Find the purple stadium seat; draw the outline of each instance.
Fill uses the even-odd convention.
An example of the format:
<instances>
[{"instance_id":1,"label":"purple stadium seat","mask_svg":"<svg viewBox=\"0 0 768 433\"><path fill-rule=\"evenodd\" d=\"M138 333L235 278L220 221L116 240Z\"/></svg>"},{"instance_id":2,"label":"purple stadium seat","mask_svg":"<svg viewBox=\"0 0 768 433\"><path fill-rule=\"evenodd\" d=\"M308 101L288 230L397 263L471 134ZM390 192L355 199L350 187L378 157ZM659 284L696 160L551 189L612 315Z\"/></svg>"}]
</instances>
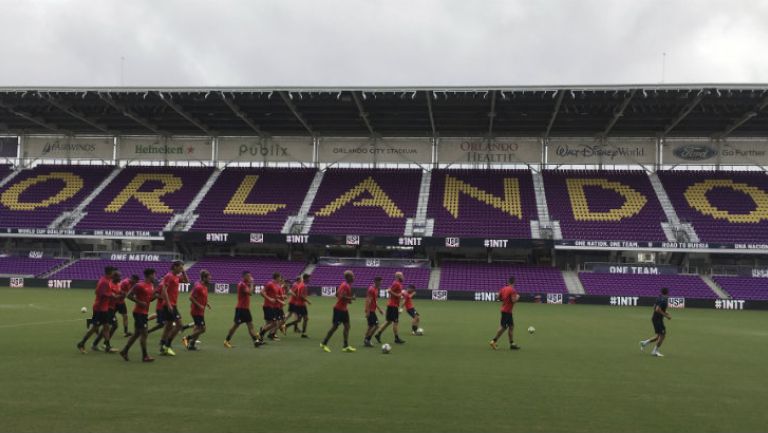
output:
<instances>
[{"instance_id":1,"label":"purple stadium seat","mask_svg":"<svg viewBox=\"0 0 768 433\"><path fill-rule=\"evenodd\" d=\"M45 273L67 262L67 259L46 258L12 257L0 257L0 274L11 276L37 276Z\"/></svg>"},{"instance_id":2,"label":"purple stadium seat","mask_svg":"<svg viewBox=\"0 0 768 433\"><path fill-rule=\"evenodd\" d=\"M197 281L200 271L204 269L211 273L213 283L224 283L235 284L241 280L242 272L246 270L251 272L256 285L262 285L272 278L273 272L279 272L287 279L294 279L303 271L306 266L305 262L289 261L272 258L246 257L206 257L201 259L188 269L188 277Z\"/></svg>"},{"instance_id":3,"label":"purple stadium seat","mask_svg":"<svg viewBox=\"0 0 768 433\"><path fill-rule=\"evenodd\" d=\"M96 197L86 209L87 214L77 225L77 229L117 229L161 231L174 214L183 212L213 172L213 168L187 167L127 167ZM146 198L144 203L127 193L130 186L137 188L136 192ZM153 200L147 193L162 188L169 192Z\"/></svg>"},{"instance_id":4,"label":"purple stadium seat","mask_svg":"<svg viewBox=\"0 0 768 433\"><path fill-rule=\"evenodd\" d=\"M666 218L646 173L641 171L544 171L543 174L548 207L551 219L560 222L563 239L589 240L667 241L661 225ZM624 190L626 197L614 189ZM622 212L622 206L627 206Z\"/></svg>"},{"instance_id":5,"label":"purple stadium seat","mask_svg":"<svg viewBox=\"0 0 768 433\"><path fill-rule=\"evenodd\" d=\"M90 192L98 186L114 167L108 166L81 166L77 165L65 166L39 165L32 169L25 170L15 177L0 190L0 226L14 228L45 228L64 212L74 209ZM22 189L25 184L30 185L19 194L15 194L14 190Z\"/></svg>"},{"instance_id":6,"label":"purple stadium seat","mask_svg":"<svg viewBox=\"0 0 768 433\"><path fill-rule=\"evenodd\" d=\"M158 280L170 270L171 262L165 261L154 261L150 262L134 261L119 261L103 259L81 259L52 275L50 278L54 279L75 280L98 280L103 274L104 268L109 265L117 267L123 277L127 277L133 274L143 277L143 271L147 268L152 268L156 270Z\"/></svg>"},{"instance_id":7,"label":"purple stadium seat","mask_svg":"<svg viewBox=\"0 0 768 433\"><path fill-rule=\"evenodd\" d=\"M768 176L761 172L713 172L666 171L658 173L681 221L691 223L701 241L730 243L739 242L768 242L768 185Z\"/></svg>"},{"instance_id":8,"label":"purple stadium seat","mask_svg":"<svg viewBox=\"0 0 768 433\"><path fill-rule=\"evenodd\" d=\"M387 288L394 279L394 274L401 271L404 275L404 287L411 283L418 289L428 289L430 270L429 268L417 268L389 267L383 266L379 267L349 266L329 266L317 266L312 274L311 286L338 286L343 280L343 274L345 270L350 270L354 272L356 281L352 284L353 288L366 288L373 284L373 280L377 275L382 277L382 288Z\"/></svg>"},{"instance_id":9,"label":"purple stadium seat","mask_svg":"<svg viewBox=\"0 0 768 433\"><path fill-rule=\"evenodd\" d=\"M277 168L228 168L223 171L196 210L199 215L191 230L196 231L221 231L271 233L280 233L285 222L290 215L295 215L299 209L315 174L315 169L293 168L289 169ZM253 204L276 204L284 206L277 208L257 207Z\"/></svg>"},{"instance_id":10,"label":"purple stadium seat","mask_svg":"<svg viewBox=\"0 0 768 433\"><path fill-rule=\"evenodd\" d=\"M520 239L531 239L530 221L537 219L536 205L531 175L528 170L452 170L440 169L432 172L428 210L428 217L434 219L434 235L453 237L494 237ZM507 181L510 197L509 203L505 198L505 179L512 179Z\"/></svg>"},{"instance_id":11,"label":"purple stadium seat","mask_svg":"<svg viewBox=\"0 0 768 433\"><path fill-rule=\"evenodd\" d=\"M567 288L561 272L555 268L542 266L518 265L503 263L495 263L491 264L474 262L447 261L442 264L441 271L440 288L445 290L460 291L476 291L495 292L505 285L510 276L514 276L516 280L515 285L516 290L521 293L567 293Z\"/></svg>"},{"instance_id":12,"label":"purple stadium seat","mask_svg":"<svg viewBox=\"0 0 768 433\"><path fill-rule=\"evenodd\" d=\"M422 174L421 170L359 169L328 169L325 174L312 205L309 215L315 217L310 232L316 234L392 235L396 236L403 235L407 218L415 216Z\"/></svg>"},{"instance_id":13,"label":"purple stadium seat","mask_svg":"<svg viewBox=\"0 0 768 433\"><path fill-rule=\"evenodd\" d=\"M713 280L730 295L733 299L752 300L768 300L768 278L757 278L729 276L713 276Z\"/></svg>"},{"instance_id":14,"label":"purple stadium seat","mask_svg":"<svg viewBox=\"0 0 768 433\"><path fill-rule=\"evenodd\" d=\"M581 272L579 277L587 295L606 295L655 297L659 295L662 287L667 287L670 292L669 296L676 297L711 299L718 297L699 276L693 275L634 275Z\"/></svg>"}]
</instances>

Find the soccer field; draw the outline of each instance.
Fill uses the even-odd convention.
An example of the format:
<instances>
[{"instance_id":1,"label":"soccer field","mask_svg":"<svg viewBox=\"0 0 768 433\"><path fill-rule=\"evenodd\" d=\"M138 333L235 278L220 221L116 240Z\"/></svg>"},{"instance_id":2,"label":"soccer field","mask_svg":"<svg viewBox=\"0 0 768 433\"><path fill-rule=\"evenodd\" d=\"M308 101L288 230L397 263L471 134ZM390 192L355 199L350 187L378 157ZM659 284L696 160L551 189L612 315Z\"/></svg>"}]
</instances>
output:
<instances>
[{"instance_id":1,"label":"soccer field","mask_svg":"<svg viewBox=\"0 0 768 433\"><path fill-rule=\"evenodd\" d=\"M353 354L341 353L341 330L330 343L333 353L322 353L318 343L330 325L331 299L313 298L308 341L290 333L285 339L254 350L244 327L234 336L235 349L227 350L221 344L232 319L235 295L210 295L214 310L207 314L208 333L202 336L200 352L186 352L176 343L178 356L143 365L137 344L132 351L132 362L126 363L119 356L100 353L79 354L74 345L86 329L80 306L91 306L92 290L0 289L0 390L0 431L17 432L51 431L72 432L182 431L373 432L447 431L452 432L533 431L654 431L764 431L768 423L766 361L768 357L768 313L751 311L673 310L663 360L639 351L638 340L651 335L651 308L613 308L604 306L519 304L514 312L518 331L535 325L537 334L517 333L520 351L490 350L487 343L498 325L498 303L416 301L426 335L418 338L402 332L407 344L394 347L390 355L361 347L365 324L360 300L351 305ZM150 352L156 356L158 335L150 336ZM113 344L119 348L124 341L119 330ZM186 298L182 312L189 319Z\"/></svg>"}]
</instances>

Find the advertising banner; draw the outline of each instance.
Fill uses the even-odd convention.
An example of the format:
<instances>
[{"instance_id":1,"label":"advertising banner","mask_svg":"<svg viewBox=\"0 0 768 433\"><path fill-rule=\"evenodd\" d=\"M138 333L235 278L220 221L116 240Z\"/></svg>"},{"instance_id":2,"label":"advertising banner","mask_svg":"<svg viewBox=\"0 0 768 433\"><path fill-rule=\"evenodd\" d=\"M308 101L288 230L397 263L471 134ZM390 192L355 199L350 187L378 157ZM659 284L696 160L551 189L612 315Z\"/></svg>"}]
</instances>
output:
<instances>
[{"instance_id":1,"label":"advertising banner","mask_svg":"<svg viewBox=\"0 0 768 433\"><path fill-rule=\"evenodd\" d=\"M33 159L45 158L78 159L92 159L109 160L113 159L113 137L79 136L44 136L24 136L22 139L22 157Z\"/></svg>"},{"instance_id":2,"label":"advertising banner","mask_svg":"<svg viewBox=\"0 0 768 433\"><path fill-rule=\"evenodd\" d=\"M272 137L268 138L252 137L218 137L218 160L229 162L235 161L250 162L300 162L309 163L313 162L314 145L312 137Z\"/></svg>"},{"instance_id":3,"label":"advertising banner","mask_svg":"<svg viewBox=\"0 0 768 433\"><path fill-rule=\"evenodd\" d=\"M408 163L429 164L432 160L432 151L431 138L397 138L375 139L364 137L328 137L320 139L318 153L318 161L325 163L345 162L358 163Z\"/></svg>"},{"instance_id":4,"label":"advertising banner","mask_svg":"<svg viewBox=\"0 0 768 433\"><path fill-rule=\"evenodd\" d=\"M14 158L17 156L18 146L18 137L12 136L5 136L0 138L0 157L5 158Z\"/></svg>"},{"instance_id":5,"label":"advertising banner","mask_svg":"<svg viewBox=\"0 0 768 433\"><path fill-rule=\"evenodd\" d=\"M717 141L706 138L694 138L674 139L670 138L665 140L663 148L663 163L669 165L713 165L717 164L726 165L759 165L764 166L768 165L768 139L758 138L740 138Z\"/></svg>"},{"instance_id":6,"label":"advertising banner","mask_svg":"<svg viewBox=\"0 0 768 433\"><path fill-rule=\"evenodd\" d=\"M212 140L208 137L175 137L171 138L154 136L134 136L130 137L119 137L118 142L118 158L125 160L153 160L176 161L210 161L212 157Z\"/></svg>"},{"instance_id":7,"label":"advertising banner","mask_svg":"<svg viewBox=\"0 0 768 433\"><path fill-rule=\"evenodd\" d=\"M537 164L541 162L541 143L538 138L530 137L499 137L492 139L477 137L456 137L452 138L440 138L438 146L438 162L442 164L491 164L495 165L506 164Z\"/></svg>"},{"instance_id":8,"label":"advertising banner","mask_svg":"<svg viewBox=\"0 0 768 433\"><path fill-rule=\"evenodd\" d=\"M548 164L583 165L597 165L601 164L620 165L650 165L655 163L656 157L656 139L652 137L644 138L629 138L613 137L608 139L602 144L600 140L590 137L577 137L575 138L551 138L548 145L547 160Z\"/></svg>"},{"instance_id":9,"label":"advertising banner","mask_svg":"<svg viewBox=\"0 0 768 433\"><path fill-rule=\"evenodd\" d=\"M678 266L669 265L625 264L595 263L592 267L593 272L600 273L623 274L648 275L673 275L678 273Z\"/></svg>"}]
</instances>

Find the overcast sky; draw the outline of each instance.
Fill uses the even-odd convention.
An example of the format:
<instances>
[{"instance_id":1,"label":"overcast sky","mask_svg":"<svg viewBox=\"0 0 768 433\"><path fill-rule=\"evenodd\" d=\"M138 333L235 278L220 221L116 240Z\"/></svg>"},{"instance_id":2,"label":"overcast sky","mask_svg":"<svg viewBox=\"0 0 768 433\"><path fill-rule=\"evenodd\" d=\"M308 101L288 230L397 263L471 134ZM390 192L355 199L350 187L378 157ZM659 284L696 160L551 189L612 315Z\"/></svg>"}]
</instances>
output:
<instances>
[{"instance_id":1,"label":"overcast sky","mask_svg":"<svg viewBox=\"0 0 768 433\"><path fill-rule=\"evenodd\" d=\"M223 85L237 86L478 85L656 83L662 82L662 52L667 52L664 82L768 82L768 0L605 0L513 0L503 1L481 0L284 0L262 1L123 0L65 1L0 0L1 85L61 85L106 86L121 84L121 56L124 60L124 85L190 86Z\"/></svg>"}]
</instances>

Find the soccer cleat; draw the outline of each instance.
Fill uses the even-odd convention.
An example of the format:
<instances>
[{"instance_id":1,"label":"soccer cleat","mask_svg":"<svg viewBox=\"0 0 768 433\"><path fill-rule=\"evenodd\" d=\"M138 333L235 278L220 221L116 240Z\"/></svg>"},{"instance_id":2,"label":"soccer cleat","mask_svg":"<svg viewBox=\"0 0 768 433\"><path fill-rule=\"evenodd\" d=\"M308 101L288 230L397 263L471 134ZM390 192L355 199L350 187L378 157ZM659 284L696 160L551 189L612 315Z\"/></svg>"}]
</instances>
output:
<instances>
[{"instance_id":1,"label":"soccer cleat","mask_svg":"<svg viewBox=\"0 0 768 433\"><path fill-rule=\"evenodd\" d=\"M351 346L347 346L342 349L342 352L351 353L356 352L356 348L355 348Z\"/></svg>"},{"instance_id":2,"label":"soccer cleat","mask_svg":"<svg viewBox=\"0 0 768 433\"><path fill-rule=\"evenodd\" d=\"M374 347L374 345L369 341L371 340L364 340L364 347Z\"/></svg>"},{"instance_id":3,"label":"soccer cleat","mask_svg":"<svg viewBox=\"0 0 768 433\"><path fill-rule=\"evenodd\" d=\"M277 342L281 341L279 337L276 335L270 335L269 338L271 340Z\"/></svg>"},{"instance_id":4,"label":"soccer cleat","mask_svg":"<svg viewBox=\"0 0 768 433\"><path fill-rule=\"evenodd\" d=\"M326 345L321 343L320 346L322 349L324 351L328 353L332 352L331 351L331 349Z\"/></svg>"},{"instance_id":5,"label":"soccer cleat","mask_svg":"<svg viewBox=\"0 0 768 433\"><path fill-rule=\"evenodd\" d=\"M184 347L188 347L189 344L189 340L187 336L183 336L181 340L182 344Z\"/></svg>"},{"instance_id":6,"label":"soccer cleat","mask_svg":"<svg viewBox=\"0 0 768 433\"><path fill-rule=\"evenodd\" d=\"M122 351L119 352L119 353L122 358L126 361L129 361L128 354L126 352Z\"/></svg>"},{"instance_id":7,"label":"soccer cleat","mask_svg":"<svg viewBox=\"0 0 768 433\"><path fill-rule=\"evenodd\" d=\"M639 343L641 353L642 351L643 353L646 345L644 340L641 340Z\"/></svg>"},{"instance_id":8,"label":"soccer cleat","mask_svg":"<svg viewBox=\"0 0 768 433\"><path fill-rule=\"evenodd\" d=\"M511 343L510 346L510 350L520 350L521 348L521 347L513 343Z\"/></svg>"},{"instance_id":9,"label":"soccer cleat","mask_svg":"<svg viewBox=\"0 0 768 433\"><path fill-rule=\"evenodd\" d=\"M379 334L377 334L373 337L376 339L377 343L381 344L382 343L381 339L381 335Z\"/></svg>"},{"instance_id":10,"label":"soccer cleat","mask_svg":"<svg viewBox=\"0 0 768 433\"><path fill-rule=\"evenodd\" d=\"M400 339L399 337L395 339L395 343L398 344L405 344L406 342L407 341Z\"/></svg>"},{"instance_id":11,"label":"soccer cleat","mask_svg":"<svg viewBox=\"0 0 768 433\"><path fill-rule=\"evenodd\" d=\"M197 347L193 346L188 346L187 349L189 351L196 351L198 350Z\"/></svg>"},{"instance_id":12,"label":"soccer cleat","mask_svg":"<svg viewBox=\"0 0 768 433\"><path fill-rule=\"evenodd\" d=\"M664 355L659 352L655 352L651 354L654 356L657 357L664 357Z\"/></svg>"},{"instance_id":13,"label":"soccer cleat","mask_svg":"<svg viewBox=\"0 0 768 433\"><path fill-rule=\"evenodd\" d=\"M99 346L94 345L92 346L91 347L91 351L93 351L98 352L102 350L98 347Z\"/></svg>"},{"instance_id":14,"label":"soccer cleat","mask_svg":"<svg viewBox=\"0 0 768 433\"><path fill-rule=\"evenodd\" d=\"M228 349L232 349L234 347L230 342L230 341L225 340L224 343L224 347Z\"/></svg>"},{"instance_id":15,"label":"soccer cleat","mask_svg":"<svg viewBox=\"0 0 768 433\"><path fill-rule=\"evenodd\" d=\"M120 352L118 351L120 350L110 347L109 348L105 348L104 352L108 354L112 354Z\"/></svg>"},{"instance_id":16,"label":"soccer cleat","mask_svg":"<svg viewBox=\"0 0 768 433\"><path fill-rule=\"evenodd\" d=\"M284 324L280 326L280 330L284 336L285 334L286 336L287 330L287 329L285 325L286 324Z\"/></svg>"},{"instance_id":17,"label":"soccer cleat","mask_svg":"<svg viewBox=\"0 0 768 433\"><path fill-rule=\"evenodd\" d=\"M81 354L86 354L87 352L86 348L85 350L85 345L81 343L78 343L77 346L77 348Z\"/></svg>"},{"instance_id":18,"label":"soccer cleat","mask_svg":"<svg viewBox=\"0 0 768 433\"><path fill-rule=\"evenodd\" d=\"M310 337L306 334L301 334L301 338L308 338Z\"/></svg>"},{"instance_id":19,"label":"soccer cleat","mask_svg":"<svg viewBox=\"0 0 768 433\"><path fill-rule=\"evenodd\" d=\"M166 350L166 354L169 356L174 356L176 355L172 348L171 347L167 347Z\"/></svg>"},{"instance_id":20,"label":"soccer cleat","mask_svg":"<svg viewBox=\"0 0 768 433\"><path fill-rule=\"evenodd\" d=\"M490 346L493 350L497 350L498 347L496 341L492 340L491 339L490 344L489 342Z\"/></svg>"},{"instance_id":21,"label":"soccer cleat","mask_svg":"<svg viewBox=\"0 0 768 433\"><path fill-rule=\"evenodd\" d=\"M155 359L152 357L148 355L143 357L142 362L148 363L149 362L153 362Z\"/></svg>"},{"instance_id":22,"label":"soccer cleat","mask_svg":"<svg viewBox=\"0 0 768 433\"><path fill-rule=\"evenodd\" d=\"M131 337L133 334L129 332L125 332L123 336L125 338Z\"/></svg>"}]
</instances>

